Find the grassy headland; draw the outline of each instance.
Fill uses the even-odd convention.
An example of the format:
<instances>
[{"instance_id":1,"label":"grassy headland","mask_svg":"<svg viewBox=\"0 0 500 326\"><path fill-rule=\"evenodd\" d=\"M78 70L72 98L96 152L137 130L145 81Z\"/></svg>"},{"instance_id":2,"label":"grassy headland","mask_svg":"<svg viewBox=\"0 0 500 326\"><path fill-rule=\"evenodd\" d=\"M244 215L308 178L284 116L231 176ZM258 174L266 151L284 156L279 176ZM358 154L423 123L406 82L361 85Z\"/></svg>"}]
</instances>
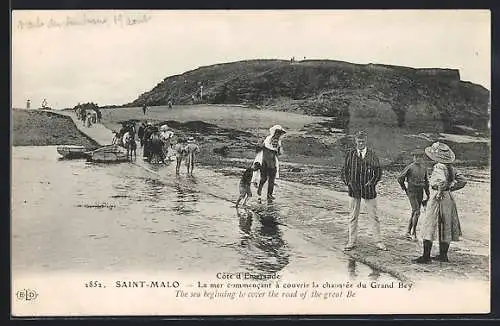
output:
<instances>
[{"instance_id":1,"label":"grassy headland","mask_svg":"<svg viewBox=\"0 0 500 326\"><path fill-rule=\"evenodd\" d=\"M91 149L96 147L96 143L91 139L79 132L72 120L68 117L61 116L55 113L45 111L35 110L12 109L12 142L13 146L38 146L61 145L81 145Z\"/></svg>"}]
</instances>

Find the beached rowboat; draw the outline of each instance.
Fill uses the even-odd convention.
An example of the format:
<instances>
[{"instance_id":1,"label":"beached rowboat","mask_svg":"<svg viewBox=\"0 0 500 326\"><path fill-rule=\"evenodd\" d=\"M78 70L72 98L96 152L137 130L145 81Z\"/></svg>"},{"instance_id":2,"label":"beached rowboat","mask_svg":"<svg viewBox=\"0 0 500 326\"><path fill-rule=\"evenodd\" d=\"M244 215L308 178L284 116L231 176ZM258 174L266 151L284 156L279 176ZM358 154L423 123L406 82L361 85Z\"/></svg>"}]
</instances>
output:
<instances>
[{"instance_id":1,"label":"beached rowboat","mask_svg":"<svg viewBox=\"0 0 500 326\"><path fill-rule=\"evenodd\" d=\"M125 149L118 145L114 144L114 145L105 146L97 149L93 151L87 152L90 160L94 162L109 163L125 162L128 161L126 149Z\"/></svg>"},{"instance_id":2,"label":"beached rowboat","mask_svg":"<svg viewBox=\"0 0 500 326\"><path fill-rule=\"evenodd\" d=\"M87 157L86 150L84 146L74 145L59 145L61 146L57 146L57 152L65 158L83 158Z\"/></svg>"}]
</instances>

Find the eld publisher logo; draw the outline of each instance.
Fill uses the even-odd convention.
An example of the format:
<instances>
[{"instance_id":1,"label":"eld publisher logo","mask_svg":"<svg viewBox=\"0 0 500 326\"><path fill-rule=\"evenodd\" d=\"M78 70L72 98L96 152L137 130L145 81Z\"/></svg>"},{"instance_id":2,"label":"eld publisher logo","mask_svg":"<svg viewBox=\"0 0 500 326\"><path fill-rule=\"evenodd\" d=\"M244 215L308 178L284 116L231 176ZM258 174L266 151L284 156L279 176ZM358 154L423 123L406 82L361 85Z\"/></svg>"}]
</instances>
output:
<instances>
[{"instance_id":1,"label":"eld publisher logo","mask_svg":"<svg viewBox=\"0 0 500 326\"><path fill-rule=\"evenodd\" d=\"M38 296L38 293L34 290L28 289L24 289L16 292L16 296L18 300L29 301L35 300Z\"/></svg>"}]
</instances>

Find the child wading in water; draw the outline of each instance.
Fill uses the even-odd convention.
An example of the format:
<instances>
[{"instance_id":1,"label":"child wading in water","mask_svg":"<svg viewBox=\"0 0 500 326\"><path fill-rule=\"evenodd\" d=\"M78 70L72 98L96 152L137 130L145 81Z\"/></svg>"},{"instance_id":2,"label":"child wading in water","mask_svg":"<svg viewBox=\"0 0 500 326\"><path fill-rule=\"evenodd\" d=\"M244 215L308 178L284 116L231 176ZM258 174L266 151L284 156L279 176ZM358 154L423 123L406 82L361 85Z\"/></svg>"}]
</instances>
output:
<instances>
[{"instance_id":1,"label":"child wading in water","mask_svg":"<svg viewBox=\"0 0 500 326\"><path fill-rule=\"evenodd\" d=\"M236 203L236 207L239 207L239 203L244 199L243 206L245 206L248 199L248 198L252 197L251 188L251 183L252 177L254 172L260 170L261 166L262 165L258 162L254 162L251 167L247 168L244 172L239 184L239 189L240 195Z\"/></svg>"},{"instance_id":2,"label":"child wading in water","mask_svg":"<svg viewBox=\"0 0 500 326\"><path fill-rule=\"evenodd\" d=\"M189 175L193 175L193 171L195 162L196 155L200 153L200 149L198 145L195 142L194 137L189 137L187 141L187 144L184 149L185 151L186 158L187 174Z\"/></svg>"},{"instance_id":3,"label":"child wading in water","mask_svg":"<svg viewBox=\"0 0 500 326\"><path fill-rule=\"evenodd\" d=\"M178 175L180 174L180 170L181 164L183 159L186 154L185 149L185 143L184 139L179 139L175 146L174 145L174 150L176 158L176 175Z\"/></svg>"}]
</instances>

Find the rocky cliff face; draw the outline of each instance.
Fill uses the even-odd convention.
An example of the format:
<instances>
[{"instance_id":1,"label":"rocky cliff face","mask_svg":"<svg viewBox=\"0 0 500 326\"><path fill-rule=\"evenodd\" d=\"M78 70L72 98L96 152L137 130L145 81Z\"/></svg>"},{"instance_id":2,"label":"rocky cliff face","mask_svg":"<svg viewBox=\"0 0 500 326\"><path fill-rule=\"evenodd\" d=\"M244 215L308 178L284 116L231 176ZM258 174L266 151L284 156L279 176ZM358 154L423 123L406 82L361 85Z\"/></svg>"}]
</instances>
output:
<instances>
[{"instance_id":1,"label":"rocky cliff face","mask_svg":"<svg viewBox=\"0 0 500 326\"><path fill-rule=\"evenodd\" d=\"M167 77L150 91L143 94L128 106L153 105L167 105L170 98L176 103L192 103L194 95L196 103L229 104L247 104L275 110L279 110L331 117L336 121L337 127L348 129L375 125L380 126L408 128L422 132L453 132L465 127L481 131L488 130L489 112L489 91L481 86L461 81L458 70L442 69L416 69L405 67L372 64L362 65L336 61L322 61L309 60L292 63L281 60L253 60L202 67L176 76ZM200 100L200 86L203 86L203 96Z\"/></svg>"}]
</instances>

